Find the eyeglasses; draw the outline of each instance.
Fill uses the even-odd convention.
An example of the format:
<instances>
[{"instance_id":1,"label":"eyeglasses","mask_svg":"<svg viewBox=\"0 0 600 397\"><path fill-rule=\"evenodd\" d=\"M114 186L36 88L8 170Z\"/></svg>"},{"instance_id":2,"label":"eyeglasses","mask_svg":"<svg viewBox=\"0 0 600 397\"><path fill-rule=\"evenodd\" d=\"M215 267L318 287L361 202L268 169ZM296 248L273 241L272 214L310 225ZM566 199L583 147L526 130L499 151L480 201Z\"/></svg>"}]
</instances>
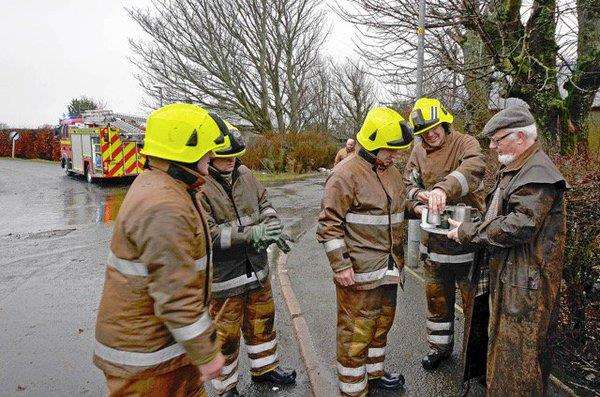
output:
<instances>
[{"instance_id":1,"label":"eyeglasses","mask_svg":"<svg viewBox=\"0 0 600 397\"><path fill-rule=\"evenodd\" d=\"M507 137L513 133L511 132L508 133L504 135L499 138L490 138L490 145L494 144L495 145L497 146L503 140Z\"/></svg>"}]
</instances>

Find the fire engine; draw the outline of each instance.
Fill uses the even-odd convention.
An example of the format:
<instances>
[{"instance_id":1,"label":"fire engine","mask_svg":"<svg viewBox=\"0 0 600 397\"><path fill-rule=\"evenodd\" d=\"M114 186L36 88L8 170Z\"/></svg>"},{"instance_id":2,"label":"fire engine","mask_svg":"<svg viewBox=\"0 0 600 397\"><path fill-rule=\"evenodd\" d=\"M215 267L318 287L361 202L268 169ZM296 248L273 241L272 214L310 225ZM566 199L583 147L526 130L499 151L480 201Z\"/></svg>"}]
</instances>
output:
<instances>
[{"instance_id":1,"label":"fire engine","mask_svg":"<svg viewBox=\"0 0 600 397\"><path fill-rule=\"evenodd\" d=\"M60 136L61 166L69 177L75 174L83 175L89 183L102 179L130 176L134 176L142 172L145 159L140 152L145 132L145 119L141 117L117 113L107 110L92 110L84 112L80 117L62 119L56 133Z\"/></svg>"}]
</instances>

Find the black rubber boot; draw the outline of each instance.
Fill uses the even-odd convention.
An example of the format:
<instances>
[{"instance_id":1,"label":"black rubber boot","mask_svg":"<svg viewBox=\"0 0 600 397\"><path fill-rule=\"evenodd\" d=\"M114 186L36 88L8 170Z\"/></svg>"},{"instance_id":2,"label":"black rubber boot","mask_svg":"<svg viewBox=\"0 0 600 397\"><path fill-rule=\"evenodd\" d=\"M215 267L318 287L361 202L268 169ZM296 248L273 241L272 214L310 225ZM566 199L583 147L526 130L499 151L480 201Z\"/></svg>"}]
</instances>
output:
<instances>
[{"instance_id":1,"label":"black rubber boot","mask_svg":"<svg viewBox=\"0 0 600 397\"><path fill-rule=\"evenodd\" d=\"M403 375L396 373L392 373L384 372L384 376L380 378L373 379L369 379L368 383L370 389L374 388L378 389L389 390L393 391L398 390L403 387L405 383L405 379Z\"/></svg>"},{"instance_id":2,"label":"black rubber boot","mask_svg":"<svg viewBox=\"0 0 600 397\"><path fill-rule=\"evenodd\" d=\"M240 395L236 388L234 388L227 391L219 397L239 397Z\"/></svg>"},{"instance_id":3,"label":"black rubber boot","mask_svg":"<svg viewBox=\"0 0 600 397\"><path fill-rule=\"evenodd\" d=\"M431 350L422 360L422 365L424 369L430 371L436 369L440 364L442 362L450 357L450 353L443 353L435 350Z\"/></svg>"},{"instance_id":4,"label":"black rubber boot","mask_svg":"<svg viewBox=\"0 0 600 397\"><path fill-rule=\"evenodd\" d=\"M279 367L275 369L258 376L252 376L252 381L262 383L269 383L275 385L283 386L292 385L296 383L296 370L286 370Z\"/></svg>"}]
</instances>

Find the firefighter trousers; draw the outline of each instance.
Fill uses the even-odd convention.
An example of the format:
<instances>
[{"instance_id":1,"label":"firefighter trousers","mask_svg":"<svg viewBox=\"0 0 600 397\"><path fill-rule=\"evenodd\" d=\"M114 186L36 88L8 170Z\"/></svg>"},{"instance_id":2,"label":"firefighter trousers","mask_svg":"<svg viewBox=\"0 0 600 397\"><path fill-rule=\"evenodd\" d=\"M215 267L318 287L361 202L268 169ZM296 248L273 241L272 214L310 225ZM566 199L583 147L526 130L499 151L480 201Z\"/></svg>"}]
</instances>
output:
<instances>
[{"instance_id":1,"label":"firefighter trousers","mask_svg":"<svg viewBox=\"0 0 600 397\"><path fill-rule=\"evenodd\" d=\"M340 392L345 396L365 396L368 391L368 379L375 379L384 376L384 360L388 334L393 322L396 308L397 284L385 285L369 290L358 290L352 287L343 287L336 284L337 305L338 309L337 328L337 367Z\"/></svg>"},{"instance_id":2,"label":"firefighter trousers","mask_svg":"<svg viewBox=\"0 0 600 397\"><path fill-rule=\"evenodd\" d=\"M162 397L166 396L175 397L205 397L206 393L201 379L201 375L198 367L194 365L188 365L170 372L143 378L121 378L105 374L107 380L108 396L113 397Z\"/></svg>"},{"instance_id":3,"label":"firefighter trousers","mask_svg":"<svg viewBox=\"0 0 600 397\"><path fill-rule=\"evenodd\" d=\"M212 384L217 393L221 394L236 387L238 380L238 359L240 344L240 333L243 335L251 365L251 374L255 376L263 374L277 368L278 364L276 333L274 329L274 322L275 308L270 283L267 279L262 287L236 296L232 296L225 299L212 299L210 309L211 316L216 322L217 333L222 353L225 357L225 364L218 379L213 380Z\"/></svg>"},{"instance_id":4,"label":"firefighter trousers","mask_svg":"<svg viewBox=\"0 0 600 397\"><path fill-rule=\"evenodd\" d=\"M426 283L427 313L427 340L430 348L444 355L451 355L454 344L454 326L456 287L460 291L463 307L470 302L471 291L468 280L472 262L462 263L440 263L426 259L424 263L424 271Z\"/></svg>"}]
</instances>

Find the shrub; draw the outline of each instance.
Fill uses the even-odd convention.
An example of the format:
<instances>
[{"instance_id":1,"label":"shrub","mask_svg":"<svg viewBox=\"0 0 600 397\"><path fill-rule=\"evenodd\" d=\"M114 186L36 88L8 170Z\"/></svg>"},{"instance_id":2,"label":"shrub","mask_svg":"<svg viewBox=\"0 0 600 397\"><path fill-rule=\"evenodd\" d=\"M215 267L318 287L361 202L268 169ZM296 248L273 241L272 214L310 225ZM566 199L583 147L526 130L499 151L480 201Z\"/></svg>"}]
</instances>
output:
<instances>
[{"instance_id":1,"label":"shrub","mask_svg":"<svg viewBox=\"0 0 600 397\"><path fill-rule=\"evenodd\" d=\"M245 165L252 169L278 173L286 172L299 173L313 171L321 167L331 167L338 148L325 133L314 132L290 132L286 133L267 133L255 139L249 146L242 160Z\"/></svg>"},{"instance_id":2,"label":"shrub","mask_svg":"<svg viewBox=\"0 0 600 397\"><path fill-rule=\"evenodd\" d=\"M16 129L21 135L15 146L15 157L30 159L42 159L58 161L60 158L60 146L59 142L54 136L52 128L41 128L32 130L20 129ZM10 157L12 154L12 143L9 138L9 130L4 130L0 132L0 157Z\"/></svg>"}]
</instances>

